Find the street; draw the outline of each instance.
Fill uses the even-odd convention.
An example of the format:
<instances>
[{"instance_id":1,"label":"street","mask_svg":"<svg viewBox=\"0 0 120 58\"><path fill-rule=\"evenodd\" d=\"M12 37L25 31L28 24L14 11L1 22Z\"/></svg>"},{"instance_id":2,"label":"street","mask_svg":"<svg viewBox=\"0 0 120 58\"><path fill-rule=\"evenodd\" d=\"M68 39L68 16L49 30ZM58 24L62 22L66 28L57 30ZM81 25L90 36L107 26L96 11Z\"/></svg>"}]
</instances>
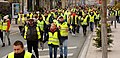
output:
<instances>
[{"instance_id":1,"label":"street","mask_svg":"<svg viewBox=\"0 0 120 58\"><path fill-rule=\"evenodd\" d=\"M77 58L84 43L87 37L89 36L90 32L87 33L87 36L83 36L82 32L82 28L80 28L80 32L78 35L77 32L75 36L73 36L70 34L69 33L68 47L68 58ZM20 36L18 29L16 25L12 25L14 26L11 26L11 35L10 33L11 46L8 46L7 43L5 47L1 47L0 50L0 52L3 54L0 54L0 57L4 58L8 55L7 54L13 51L12 48L12 44L17 40L21 40L24 44L25 49L27 50L27 48L26 41L21 37L23 36ZM39 54L40 56L38 57L43 58L49 58L49 52L48 54L49 51L47 43L45 43L44 46L44 50L41 49L40 45L39 43L39 47L38 51L39 49ZM59 48L58 51L57 57L59 57ZM0 43L0 46L2 46L2 43Z\"/></svg>"}]
</instances>

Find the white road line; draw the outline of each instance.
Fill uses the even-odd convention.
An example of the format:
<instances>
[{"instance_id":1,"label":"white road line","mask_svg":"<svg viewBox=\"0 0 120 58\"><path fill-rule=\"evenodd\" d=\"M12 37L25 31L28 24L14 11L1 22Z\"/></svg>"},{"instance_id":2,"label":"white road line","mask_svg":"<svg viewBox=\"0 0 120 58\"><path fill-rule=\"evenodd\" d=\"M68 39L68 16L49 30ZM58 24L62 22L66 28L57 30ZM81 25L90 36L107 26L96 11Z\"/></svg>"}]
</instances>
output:
<instances>
[{"instance_id":1,"label":"white road line","mask_svg":"<svg viewBox=\"0 0 120 58\"><path fill-rule=\"evenodd\" d=\"M49 55L45 55L43 56L39 56L39 58L49 58ZM73 53L69 53L68 56L73 56ZM60 57L60 54L57 54L57 58ZM54 56L53 55L53 57L54 57Z\"/></svg>"},{"instance_id":2,"label":"white road line","mask_svg":"<svg viewBox=\"0 0 120 58\"><path fill-rule=\"evenodd\" d=\"M77 47L78 46L74 46L72 47L68 47L68 51L70 49L76 49ZM49 48L47 48L43 50L42 49L38 49L38 51L49 51ZM27 48L27 45L24 45L25 48ZM59 49L58 48L58 50L59 50Z\"/></svg>"},{"instance_id":3,"label":"white road line","mask_svg":"<svg viewBox=\"0 0 120 58\"><path fill-rule=\"evenodd\" d=\"M74 47L68 47L68 50L75 49L78 47L76 46L72 46ZM49 49L47 48L43 50L42 49L38 49L39 52L44 51L49 51ZM44 55L46 56L39 56L42 58L49 58L49 55ZM72 53L70 54L68 54L68 56L72 56L74 54ZM6 55L1 58L6 58L7 55ZM24 45L25 49L27 46L28 45ZM58 56L56 57L59 57L59 53ZM58 50L59 50L59 49L58 48Z\"/></svg>"}]
</instances>

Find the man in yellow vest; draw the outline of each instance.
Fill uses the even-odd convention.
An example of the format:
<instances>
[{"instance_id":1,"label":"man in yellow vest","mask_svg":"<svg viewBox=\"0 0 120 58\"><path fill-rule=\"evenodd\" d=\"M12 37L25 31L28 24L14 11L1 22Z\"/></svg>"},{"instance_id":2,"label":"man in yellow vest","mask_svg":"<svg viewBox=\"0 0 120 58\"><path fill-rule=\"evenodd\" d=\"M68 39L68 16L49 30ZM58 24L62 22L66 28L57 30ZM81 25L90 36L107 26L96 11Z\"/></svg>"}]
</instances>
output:
<instances>
[{"instance_id":1,"label":"man in yellow vest","mask_svg":"<svg viewBox=\"0 0 120 58\"><path fill-rule=\"evenodd\" d=\"M25 19L23 15L21 13L17 21L20 33L21 34L22 34L22 30L24 27L25 23Z\"/></svg>"},{"instance_id":2,"label":"man in yellow vest","mask_svg":"<svg viewBox=\"0 0 120 58\"><path fill-rule=\"evenodd\" d=\"M25 25L23 32L23 36L24 38L27 42L27 46L28 52L31 52L32 54L32 47L34 51L35 52L36 58L39 58L38 46L38 42L41 38L40 32L41 32L40 28L37 26L33 19L34 18L30 18L27 25Z\"/></svg>"},{"instance_id":3,"label":"man in yellow vest","mask_svg":"<svg viewBox=\"0 0 120 58\"><path fill-rule=\"evenodd\" d=\"M57 58L57 49L61 43L60 40L60 31L58 29L56 24L55 23L51 23L51 25L49 29L48 34L43 42L44 44L47 40L48 41L49 51L49 55L50 57L48 58ZM54 57L52 57L53 53L53 48L54 50Z\"/></svg>"},{"instance_id":4,"label":"man in yellow vest","mask_svg":"<svg viewBox=\"0 0 120 58\"><path fill-rule=\"evenodd\" d=\"M12 44L10 42L9 33L10 35L10 21L8 17L9 17L7 14L5 17L4 15L3 26L2 24L3 36L3 48L5 45L6 40L5 42L6 38L7 36L8 41L8 45Z\"/></svg>"},{"instance_id":5,"label":"man in yellow vest","mask_svg":"<svg viewBox=\"0 0 120 58\"><path fill-rule=\"evenodd\" d=\"M32 53L25 51L23 43L21 41L17 40L18 41L15 41L13 45L13 49L14 51L8 54L9 55L5 58L35 58L35 57Z\"/></svg>"},{"instance_id":6,"label":"man in yellow vest","mask_svg":"<svg viewBox=\"0 0 120 58\"><path fill-rule=\"evenodd\" d=\"M83 35L86 36L87 29L88 23L88 16L84 14L80 21L81 21L81 25L83 30Z\"/></svg>"},{"instance_id":7,"label":"man in yellow vest","mask_svg":"<svg viewBox=\"0 0 120 58\"><path fill-rule=\"evenodd\" d=\"M2 47L3 47L4 44L3 43L3 35L2 26L3 22L1 18L0 20L0 36L2 43L3 44Z\"/></svg>"},{"instance_id":8,"label":"man in yellow vest","mask_svg":"<svg viewBox=\"0 0 120 58\"><path fill-rule=\"evenodd\" d=\"M67 50L68 51L67 45L68 39L68 26L67 21L66 23L64 19L61 15L58 19L59 19L59 26L58 27L60 31L61 37L60 42L61 40L62 45L60 47L60 58L63 58L63 53L64 55L64 58L67 58L67 52L68 54ZM62 52L64 51L64 53ZM63 49L64 49L64 50L63 50Z\"/></svg>"},{"instance_id":9,"label":"man in yellow vest","mask_svg":"<svg viewBox=\"0 0 120 58\"><path fill-rule=\"evenodd\" d=\"M94 11L93 10L90 14L90 20L89 18L90 25L90 29L93 33L94 26L94 24L95 16Z\"/></svg>"},{"instance_id":10,"label":"man in yellow vest","mask_svg":"<svg viewBox=\"0 0 120 58\"><path fill-rule=\"evenodd\" d=\"M39 17L37 21L37 26L40 28L41 32L40 31L41 35L41 41L43 41L44 37L43 39L43 34L45 36L44 32L46 31L45 28L46 28L46 24L44 20L43 19L42 15L39 15ZM40 42L41 47L43 48L42 42Z\"/></svg>"}]
</instances>

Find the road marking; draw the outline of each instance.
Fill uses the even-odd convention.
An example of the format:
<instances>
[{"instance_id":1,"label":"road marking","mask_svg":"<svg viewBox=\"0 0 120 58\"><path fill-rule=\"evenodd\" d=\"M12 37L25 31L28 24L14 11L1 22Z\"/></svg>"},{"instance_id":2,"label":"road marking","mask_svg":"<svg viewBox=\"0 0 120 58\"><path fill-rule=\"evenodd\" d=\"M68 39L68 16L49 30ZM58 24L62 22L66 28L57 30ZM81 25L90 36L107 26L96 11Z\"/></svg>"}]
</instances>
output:
<instances>
[{"instance_id":1,"label":"road marking","mask_svg":"<svg viewBox=\"0 0 120 58\"><path fill-rule=\"evenodd\" d=\"M49 55L45 55L43 56L39 56L39 58L49 58ZM73 53L69 53L68 56L73 56ZM57 58L60 57L60 54L57 54ZM54 57L54 56L53 55L53 57Z\"/></svg>"},{"instance_id":2,"label":"road marking","mask_svg":"<svg viewBox=\"0 0 120 58\"><path fill-rule=\"evenodd\" d=\"M49 51L49 48L43 49L43 50L39 48L38 51ZM74 46L72 47L68 47L68 51L70 49L76 49L77 47L78 46ZM24 45L25 48L27 48L27 45ZM59 50L59 49L58 48L58 50Z\"/></svg>"}]
</instances>

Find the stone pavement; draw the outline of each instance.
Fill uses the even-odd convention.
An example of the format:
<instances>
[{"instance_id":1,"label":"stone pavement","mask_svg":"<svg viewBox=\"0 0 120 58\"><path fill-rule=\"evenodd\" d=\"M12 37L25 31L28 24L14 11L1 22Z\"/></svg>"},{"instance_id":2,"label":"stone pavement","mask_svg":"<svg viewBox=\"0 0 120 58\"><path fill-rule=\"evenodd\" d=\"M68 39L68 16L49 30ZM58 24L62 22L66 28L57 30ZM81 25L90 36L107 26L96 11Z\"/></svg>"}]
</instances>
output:
<instances>
[{"instance_id":1,"label":"stone pavement","mask_svg":"<svg viewBox=\"0 0 120 58\"><path fill-rule=\"evenodd\" d=\"M12 34L20 31L19 30L19 29L17 24L15 24L15 20L13 18L11 23L10 30L11 35Z\"/></svg>"},{"instance_id":2,"label":"stone pavement","mask_svg":"<svg viewBox=\"0 0 120 58\"><path fill-rule=\"evenodd\" d=\"M119 38L120 34L120 24L117 23L117 28L114 28L114 24L112 27L111 25L112 33L110 33L114 36L110 38L113 39L113 43L112 48L109 48L110 51L108 51L108 58L120 58L120 36ZM101 49L99 49L94 46L93 47L93 42L94 42L92 38L90 41L89 47L86 53L86 56L83 58L102 58L102 53ZM96 32L92 33L95 34L95 33Z\"/></svg>"}]
</instances>

